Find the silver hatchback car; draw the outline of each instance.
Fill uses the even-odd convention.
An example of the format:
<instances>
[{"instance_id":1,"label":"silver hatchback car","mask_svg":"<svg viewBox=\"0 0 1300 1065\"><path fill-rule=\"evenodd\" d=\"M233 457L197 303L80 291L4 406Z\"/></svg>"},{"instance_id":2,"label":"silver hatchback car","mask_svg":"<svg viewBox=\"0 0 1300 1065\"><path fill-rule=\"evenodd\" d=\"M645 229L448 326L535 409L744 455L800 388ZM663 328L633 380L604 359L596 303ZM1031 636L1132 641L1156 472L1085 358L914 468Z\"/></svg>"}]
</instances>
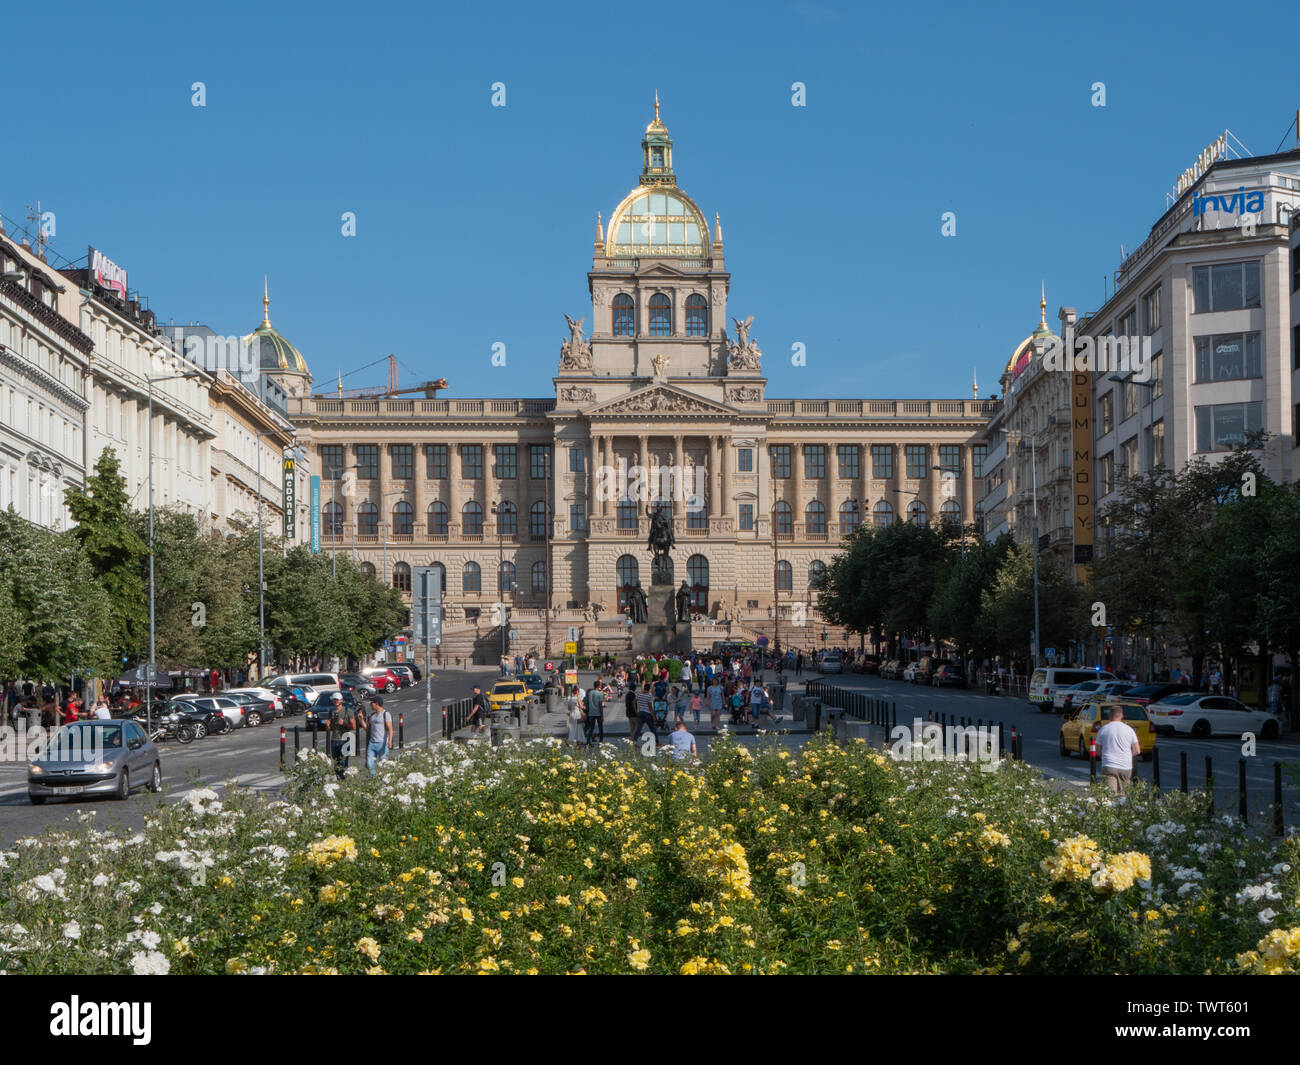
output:
<instances>
[{"instance_id":1,"label":"silver hatchback car","mask_svg":"<svg viewBox=\"0 0 1300 1065\"><path fill-rule=\"evenodd\" d=\"M111 795L125 800L132 791L142 785L155 792L161 788L162 779L159 751L137 722L130 720L86 720L60 726L42 745L28 765L28 796L33 805L41 805L49 798L86 795Z\"/></svg>"}]
</instances>

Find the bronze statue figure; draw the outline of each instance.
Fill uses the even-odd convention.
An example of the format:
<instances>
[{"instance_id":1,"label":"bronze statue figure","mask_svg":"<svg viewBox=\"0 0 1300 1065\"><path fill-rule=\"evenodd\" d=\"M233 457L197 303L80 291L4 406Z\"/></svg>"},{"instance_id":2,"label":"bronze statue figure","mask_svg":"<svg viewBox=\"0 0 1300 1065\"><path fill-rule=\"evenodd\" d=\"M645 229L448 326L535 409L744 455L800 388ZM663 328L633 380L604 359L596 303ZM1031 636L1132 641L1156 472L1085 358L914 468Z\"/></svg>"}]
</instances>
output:
<instances>
[{"instance_id":1,"label":"bronze statue figure","mask_svg":"<svg viewBox=\"0 0 1300 1065\"><path fill-rule=\"evenodd\" d=\"M687 582L683 580L676 594L677 623L691 623L691 594Z\"/></svg>"}]
</instances>

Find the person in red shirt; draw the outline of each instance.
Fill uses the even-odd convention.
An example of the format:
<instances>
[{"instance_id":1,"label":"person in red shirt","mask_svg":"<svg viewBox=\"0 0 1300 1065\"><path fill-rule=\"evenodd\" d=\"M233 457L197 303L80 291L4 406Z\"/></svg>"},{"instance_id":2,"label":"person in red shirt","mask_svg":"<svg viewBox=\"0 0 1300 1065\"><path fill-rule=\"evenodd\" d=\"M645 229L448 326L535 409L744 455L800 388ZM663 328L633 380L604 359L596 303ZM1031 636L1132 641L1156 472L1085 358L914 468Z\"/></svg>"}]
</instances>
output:
<instances>
[{"instance_id":1,"label":"person in red shirt","mask_svg":"<svg viewBox=\"0 0 1300 1065\"><path fill-rule=\"evenodd\" d=\"M79 718L77 708L73 702L69 701L66 706L63 718L63 724L69 724L76 722Z\"/></svg>"}]
</instances>

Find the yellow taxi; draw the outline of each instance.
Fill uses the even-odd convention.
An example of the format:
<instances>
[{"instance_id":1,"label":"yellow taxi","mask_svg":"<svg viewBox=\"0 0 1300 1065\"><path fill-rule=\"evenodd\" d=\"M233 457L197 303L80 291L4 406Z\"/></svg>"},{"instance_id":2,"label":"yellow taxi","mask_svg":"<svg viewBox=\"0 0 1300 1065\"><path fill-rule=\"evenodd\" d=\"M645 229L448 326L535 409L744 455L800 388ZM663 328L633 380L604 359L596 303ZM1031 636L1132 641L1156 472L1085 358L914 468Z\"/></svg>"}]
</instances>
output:
<instances>
[{"instance_id":1,"label":"yellow taxi","mask_svg":"<svg viewBox=\"0 0 1300 1065\"><path fill-rule=\"evenodd\" d=\"M526 704L529 692L527 687L521 680L502 680L495 683L488 694L489 703L492 710L507 709L513 710L518 705Z\"/></svg>"},{"instance_id":2,"label":"yellow taxi","mask_svg":"<svg viewBox=\"0 0 1300 1065\"><path fill-rule=\"evenodd\" d=\"M1112 697L1087 701L1071 711L1061 723L1059 738L1059 752L1062 757L1067 757L1076 752L1083 758L1090 758L1090 747L1099 729L1109 721L1111 707L1120 706L1124 713L1124 720L1137 734L1143 761L1151 761L1157 737L1144 707L1139 703Z\"/></svg>"}]
</instances>

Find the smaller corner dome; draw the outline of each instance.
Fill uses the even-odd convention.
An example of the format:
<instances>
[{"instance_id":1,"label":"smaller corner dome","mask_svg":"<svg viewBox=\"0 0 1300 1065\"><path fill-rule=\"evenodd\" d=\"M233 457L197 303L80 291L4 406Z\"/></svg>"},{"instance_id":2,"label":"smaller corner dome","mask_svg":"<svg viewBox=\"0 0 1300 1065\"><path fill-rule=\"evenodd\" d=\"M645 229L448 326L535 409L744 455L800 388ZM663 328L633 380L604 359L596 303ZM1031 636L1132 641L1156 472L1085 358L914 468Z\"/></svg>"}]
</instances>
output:
<instances>
[{"instance_id":1,"label":"smaller corner dome","mask_svg":"<svg viewBox=\"0 0 1300 1065\"><path fill-rule=\"evenodd\" d=\"M264 318L258 328L244 338L252 349L260 370L279 370L306 374L310 373L305 360L297 348L279 333L272 325L269 318L269 295L264 288Z\"/></svg>"}]
</instances>

